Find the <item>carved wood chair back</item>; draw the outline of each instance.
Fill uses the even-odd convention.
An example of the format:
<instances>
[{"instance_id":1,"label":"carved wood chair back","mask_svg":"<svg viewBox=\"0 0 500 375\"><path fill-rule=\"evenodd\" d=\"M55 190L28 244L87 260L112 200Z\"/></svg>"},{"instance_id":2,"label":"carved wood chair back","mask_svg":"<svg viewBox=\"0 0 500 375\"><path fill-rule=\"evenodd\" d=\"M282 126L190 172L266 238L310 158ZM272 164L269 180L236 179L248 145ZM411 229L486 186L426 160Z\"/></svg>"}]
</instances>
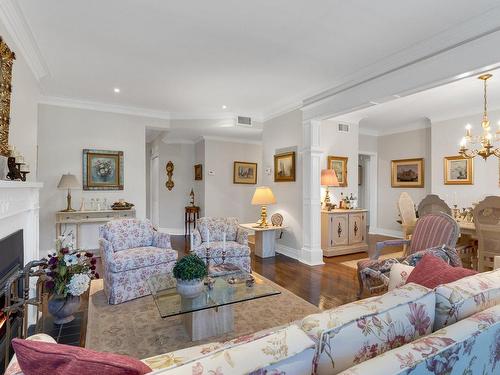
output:
<instances>
[{"instance_id":1,"label":"carved wood chair back","mask_svg":"<svg viewBox=\"0 0 500 375\"><path fill-rule=\"evenodd\" d=\"M451 216L452 212L451 208L447 205L445 201L441 199L438 195L433 194L429 194L419 203L418 208L418 213L420 218L428 214L441 212Z\"/></svg>"},{"instance_id":2,"label":"carved wood chair back","mask_svg":"<svg viewBox=\"0 0 500 375\"><path fill-rule=\"evenodd\" d=\"M478 271L483 272L494 268L494 256L500 256L500 196L488 196L474 208L473 214L477 237L478 237Z\"/></svg>"}]
</instances>

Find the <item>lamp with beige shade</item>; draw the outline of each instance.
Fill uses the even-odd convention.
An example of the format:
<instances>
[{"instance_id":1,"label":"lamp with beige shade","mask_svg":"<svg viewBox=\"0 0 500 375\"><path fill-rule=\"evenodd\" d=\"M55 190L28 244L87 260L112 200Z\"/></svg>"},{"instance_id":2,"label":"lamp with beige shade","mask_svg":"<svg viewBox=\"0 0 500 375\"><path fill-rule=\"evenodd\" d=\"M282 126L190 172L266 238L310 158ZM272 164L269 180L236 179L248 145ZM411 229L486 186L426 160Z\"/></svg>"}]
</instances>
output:
<instances>
[{"instance_id":1,"label":"lamp with beige shade","mask_svg":"<svg viewBox=\"0 0 500 375\"><path fill-rule=\"evenodd\" d=\"M253 205L261 205L261 218L259 222L259 227L268 227L267 218L267 205L276 203L275 197L272 191L269 187L265 186L260 186L262 187L257 187L254 193L251 203Z\"/></svg>"},{"instance_id":2,"label":"lamp with beige shade","mask_svg":"<svg viewBox=\"0 0 500 375\"><path fill-rule=\"evenodd\" d=\"M329 187L336 187L340 186L336 173L334 169L323 169L321 172L321 184L322 186L326 186L326 193L324 201L324 208L330 210L332 207L329 195Z\"/></svg>"},{"instance_id":3,"label":"lamp with beige shade","mask_svg":"<svg viewBox=\"0 0 500 375\"><path fill-rule=\"evenodd\" d=\"M81 187L81 186L76 176L69 173L62 175L62 176L57 187L60 189L67 189L68 193L67 194L67 207L65 210L61 210L61 212L75 212L75 211L71 206L71 189L76 189Z\"/></svg>"}]
</instances>

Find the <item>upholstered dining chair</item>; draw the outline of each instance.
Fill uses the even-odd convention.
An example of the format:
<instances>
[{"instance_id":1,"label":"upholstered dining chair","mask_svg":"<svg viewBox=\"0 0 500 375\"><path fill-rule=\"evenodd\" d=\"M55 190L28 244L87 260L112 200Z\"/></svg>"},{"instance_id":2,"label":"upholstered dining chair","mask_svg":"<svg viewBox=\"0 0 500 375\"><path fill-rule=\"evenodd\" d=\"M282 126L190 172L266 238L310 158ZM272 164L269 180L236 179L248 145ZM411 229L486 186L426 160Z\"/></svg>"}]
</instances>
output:
<instances>
[{"instance_id":1,"label":"upholstered dining chair","mask_svg":"<svg viewBox=\"0 0 500 375\"><path fill-rule=\"evenodd\" d=\"M414 230L417 220L415 209L415 205L411 197L407 192L403 192L400 196L398 202L398 208L402 223L403 238L408 240Z\"/></svg>"},{"instance_id":2,"label":"upholstered dining chair","mask_svg":"<svg viewBox=\"0 0 500 375\"><path fill-rule=\"evenodd\" d=\"M358 274L359 286L358 299L365 289L372 294L384 291L387 288L386 277L380 277L389 273L392 264L402 261L412 254L445 245L448 248L454 249L458 240L460 229L456 221L449 215L442 213L433 213L422 217L417 221L411 240L403 239L389 240L377 243L375 252L371 254L370 259L362 260L358 262ZM402 246L407 245L403 257L379 260L381 252L385 247L392 246ZM455 258L454 253L451 257Z\"/></svg>"},{"instance_id":3,"label":"upholstered dining chair","mask_svg":"<svg viewBox=\"0 0 500 375\"><path fill-rule=\"evenodd\" d=\"M478 271L483 272L489 270L494 269L494 260L496 256L500 256L500 197L496 196L489 196L476 205L473 212L473 216L478 240Z\"/></svg>"},{"instance_id":4,"label":"upholstered dining chair","mask_svg":"<svg viewBox=\"0 0 500 375\"><path fill-rule=\"evenodd\" d=\"M446 202L437 195L433 194L429 194L420 202L417 209L419 216L424 216L428 214L433 213L441 212L447 214L451 216L452 212L451 208L448 206Z\"/></svg>"}]
</instances>

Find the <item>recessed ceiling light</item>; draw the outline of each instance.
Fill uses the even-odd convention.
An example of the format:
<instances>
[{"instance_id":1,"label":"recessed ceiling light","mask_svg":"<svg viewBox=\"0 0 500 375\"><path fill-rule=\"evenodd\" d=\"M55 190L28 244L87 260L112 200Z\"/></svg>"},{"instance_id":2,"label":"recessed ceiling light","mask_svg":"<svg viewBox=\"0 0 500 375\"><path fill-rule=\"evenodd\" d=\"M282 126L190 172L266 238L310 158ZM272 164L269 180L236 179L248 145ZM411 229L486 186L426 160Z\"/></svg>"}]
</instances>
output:
<instances>
[{"instance_id":1,"label":"recessed ceiling light","mask_svg":"<svg viewBox=\"0 0 500 375\"><path fill-rule=\"evenodd\" d=\"M120 89L118 88L114 88L114 92L116 93L120 93Z\"/></svg>"},{"instance_id":2,"label":"recessed ceiling light","mask_svg":"<svg viewBox=\"0 0 500 375\"><path fill-rule=\"evenodd\" d=\"M222 105L222 109L224 110L228 108L227 107L226 105Z\"/></svg>"}]
</instances>

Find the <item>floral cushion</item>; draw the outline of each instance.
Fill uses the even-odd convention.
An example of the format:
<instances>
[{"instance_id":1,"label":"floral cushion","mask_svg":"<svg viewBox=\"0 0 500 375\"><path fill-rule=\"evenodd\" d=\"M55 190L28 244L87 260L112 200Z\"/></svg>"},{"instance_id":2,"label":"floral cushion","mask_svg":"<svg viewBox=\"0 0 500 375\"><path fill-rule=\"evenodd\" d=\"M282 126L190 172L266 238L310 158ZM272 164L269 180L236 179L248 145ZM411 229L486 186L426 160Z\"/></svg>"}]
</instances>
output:
<instances>
[{"instance_id":1,"label":"floral cushion","mask_svg":"<svg viewBox=\"0 0 500 375\"><path fill-rule=\"evenodd\" d=\"M434 320L435 300L434 291L415 284L408 284L380 296L374 297L344 305L334 309L311 315L303 319L301 326L307 334L318 342L318 358L315 365L319 374L336 374L354 365L374 357L384 352L405 344L432 332L432 324Z\"/></svg>"},{"instance_id":2,"label":"floral cushion","mask_svg":"<svg viewBox=\"0 0 500 375\"><path fill-rule=\"evenodd\" d=\"M209 253L211 258L216 257L221 257L224 249L222 241L211 241L210 244L204 242L198 247L192 250L192 252L205 259L206 255L206 250L209 245L210 248ZM241 257L250 255L250 247L246 246L233 241L226 241L225 250L227 257Z\"/></svg>"},{"instance_id":3,"label":"floral cushion","mask_svg":"<svg viewBox=\"0 0 500 375\"><path fill-rule=\"evenodd\" d=\"M394 289L402 286L406 284L406 280L407 280L414 267L407 265L397 263L392 266L390 270L390 274L388 286L388 290L390 291Z\"/></svg>"},{"instance_id":4,"label":"floral cushion","mask_svg":"<svg viewBox=\"0 0 500 375\"><path fill-rule=\"evenodd\" d=\"M120 272L157 265L162 263L175 262L177 259L177 251L170 249L166 249L148 246L150 247L140 247L117 252L113 253L113 259L107 266L111 272Z\"/></svg>"},{"instance_id":5,"label":"floral cushion","mask_svg":"<svg viewBox=\"0 0 500 375\"><path fill-rule=\"evenodd\" d=\"M274 366L284 361L290 360L293 364L293 357L308 351L308 356L303 357L301 361L310 364L314 354L315 343L297 326L292 325L266 336L241 343L228 348L221 349L201 357L179 366L153 372L152 374L185 375L185 374L208 375L263 373L262 370L269 366ZM304 374L310 374L311 367L309 366ZM146 363L150 363L150 360L145 360Z\"/></svg>"},{"instance_id":6,"label":"floral cushion","mask_svg":"<svg viewBox=\"0 0 500 375\"><path fill-rule=\"evenodd\" d=\"M351 368L341 373L343 375L360 375L364 374L377 375L389 375L410 374L429 375L433 374L446 375L500 374L500 304L472 316L411 343L385 353L373 359Z\"/></svg>"},{"instance_id":7,"label":"floral cushion","mask_svg":"<svg viewBox=\"0 0 500 375\"><path fill-rule=\"evenodd\" d=\"M140 247L151 246L153 242L153 228L151 223L149 220L129 219L120 219L116 220L112 220L101 227L100 232L102 237L110 242L114 251L118 251L133 248Z\"/></svg>"},{"instance_id":8,"label":"floral cushion","mask_svg":"<svg viewBox=\"0 0 500 375\"><path fill-rule=\"evenodd\" d=\"M486 309L492 306L500 303L500 270L496 270L467 277L448 284L441 285L435 288L436 294L436 317L434 325L434 329L436 330L454 323L471 315Z\"/></svg>"},{"instance_id":9,"label":"floral cushion","mask_svg":"<svg viewBox=\"0 0 500 375\"><path fill-rule=\"evenodd\" d=\"M218 218L204 217L197 220L197 229L201 236L202 241L205 242L207 241L207 231L209 234L209 241L223 241L223 233L226 233L226 241L236 241L237 234L238 230L238 221L235 217L225 218Z\"/></svg>"}]
</instances>

